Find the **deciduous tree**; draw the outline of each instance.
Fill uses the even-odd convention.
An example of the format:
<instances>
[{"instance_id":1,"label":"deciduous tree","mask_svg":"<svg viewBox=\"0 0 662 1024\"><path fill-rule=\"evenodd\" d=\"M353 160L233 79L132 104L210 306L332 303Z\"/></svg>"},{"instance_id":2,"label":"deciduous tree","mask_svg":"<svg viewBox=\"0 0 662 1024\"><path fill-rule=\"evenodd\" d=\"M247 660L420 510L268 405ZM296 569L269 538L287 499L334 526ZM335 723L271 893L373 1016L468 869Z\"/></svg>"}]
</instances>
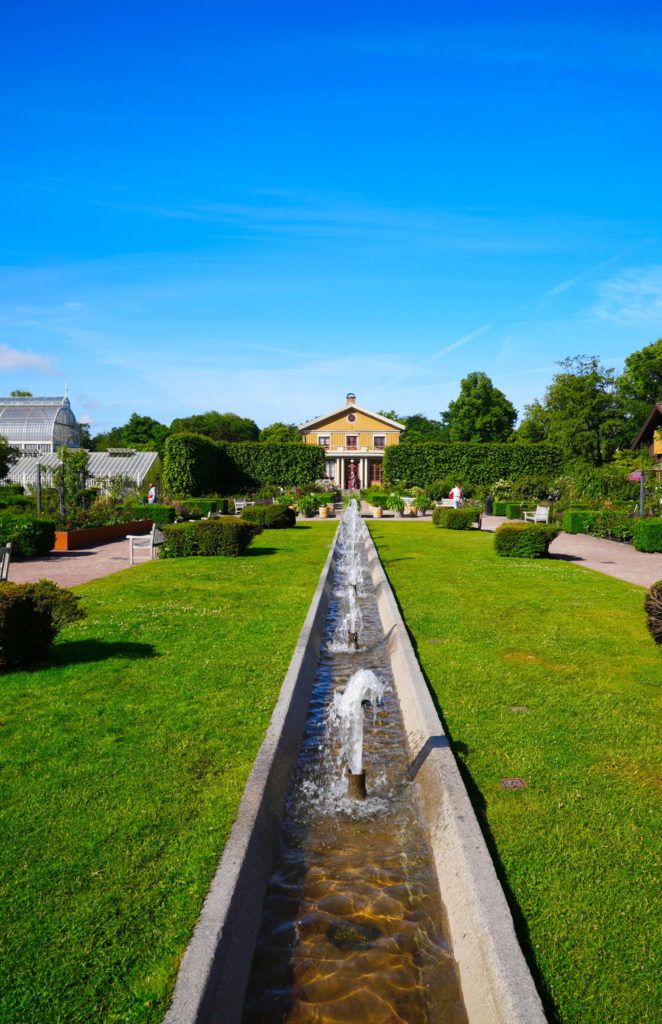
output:
<instances>
[{"instance_id":1,"label":"deciduous tree","mask_svg":"<svg viewBox=\"0 0 662 1024\"><path fill-rule=\"evenodd\" d=\"M517 411L504 393L494 386L490 378L484 372L474 371L461 381L460 393L457 399L450 403L446 412L441 414L443 424L448 430L448 440L459 442L495 442L506 441L511 437L517 417Z\"/></svg>"}]
</instances>

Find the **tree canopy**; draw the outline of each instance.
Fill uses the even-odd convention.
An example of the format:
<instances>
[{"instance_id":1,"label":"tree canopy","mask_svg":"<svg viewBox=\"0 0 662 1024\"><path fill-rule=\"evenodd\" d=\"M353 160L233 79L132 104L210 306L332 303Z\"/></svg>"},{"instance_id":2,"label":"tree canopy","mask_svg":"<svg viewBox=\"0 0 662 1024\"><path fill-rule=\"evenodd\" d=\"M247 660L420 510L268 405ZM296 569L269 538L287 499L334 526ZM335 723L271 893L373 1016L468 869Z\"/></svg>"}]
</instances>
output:
<instances>
[{"instance_id":1,"label":"tree canopy","mask_svg":"<svg viewBox=\"0 0 662 1024\"><path fill-rule=\"evenodd\" d=\"M441 413L443 426L448 430L447 440L455 442L499 442L508 440L512 435L517 416L517 411L504 393L494 386L487 374L479 371L474 371L461 381L460 393L457 399L450 403L445 413Z\"/></svg>"},{"instance_id":2,"label":"tree canopy","mask_svg":"<svg viewBox=\"0 0 662 1024\"><path fill-rule=\"evenodd\" d=\"M609 462L619 445L623 443L624 425L618 397L614 370L601 365L597 356L580 355L563 360L558 364L562 370L555 374L546 391L544 402L537 401L526 407L526 413L518 432L519 440L546 440L559 446L565 453L567 462L578 461L596 466Z\"/></svg>"},{"instance_id":3,"label":"tree canopy","mask_svg":"<svg viewBox=\"0 0 662 1024\"><path fill-rule=\"evenodd\" d=\"M169 427L172 433L189 432L198 433L218 441L240 442L245 441L258 441L260 432L256 423L251 419L242 417L232 412L220 413L216 411L209 411L205 413L174 419Z\"/></svg>"},{"instance_id":4,"label":"tree canopy","mask_svg":"<svg viewBox=\"0 0 662 1024\"><path fill-rule=\"evenodd\" d=\"M662 400L662 338L626 357L623 374L617 378L616 385L622 412L626 424L630 429L633 440L654 404Z\"/></svg>"},{"instance_id":5,"label":"tree canopy","mask_svg":"<svg viewBox=\"0 0 662 1024\"><path fill-rule=\"evenodd\" d=\"M18 460L20 454L17 449L11 447L4 437L0 435L0 480L4 479L12 465Z\"/></svg>"},{"instance_id":6,"label":"tree canopy","mask_svg":"<svg viewBox=\"0 0 662 1024\"><path fill-rule=\"evenodd\" d=\"M259 442L276 443L293 443L302 442L302 436L295 424L288 424L278 421L260 430Z\"/></svg>"},{"instance_id":7,"label":"tree canopy","mask_svg":"<svg viewBox=\"0 0 662 1024\"><path fill-rule=\"evenodd\" d=\"M104 451L113 448L129 447L139 450L157 451L163 458L165 441L170 432L167 426L148 416L141 416L134 411L125 425L117 427L113 427L110 431L96 435L92 440L93 449L97 451Z\"/></svg>"}]
</instances>

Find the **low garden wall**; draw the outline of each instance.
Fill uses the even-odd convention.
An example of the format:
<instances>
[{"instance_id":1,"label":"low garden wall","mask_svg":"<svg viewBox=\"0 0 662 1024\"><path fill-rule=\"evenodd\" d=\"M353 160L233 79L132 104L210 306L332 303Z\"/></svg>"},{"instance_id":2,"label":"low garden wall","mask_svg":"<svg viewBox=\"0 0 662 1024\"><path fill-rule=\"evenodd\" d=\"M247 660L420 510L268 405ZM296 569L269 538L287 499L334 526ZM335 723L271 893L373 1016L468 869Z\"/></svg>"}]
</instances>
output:
<instances>
[{"instance_id":1,"label":"low garden wall","mask_svg":"<svg viewBox=\"0 0 662 1024\"><path fill-rule=\"evenodd\" d=\"M152 526L152 519L144 519L139 521L67 531L56 531L53 551L68 551L81 549L109 541L123 538L130 534L140 535L149 533Z\"/></svg>"}]
</instances>

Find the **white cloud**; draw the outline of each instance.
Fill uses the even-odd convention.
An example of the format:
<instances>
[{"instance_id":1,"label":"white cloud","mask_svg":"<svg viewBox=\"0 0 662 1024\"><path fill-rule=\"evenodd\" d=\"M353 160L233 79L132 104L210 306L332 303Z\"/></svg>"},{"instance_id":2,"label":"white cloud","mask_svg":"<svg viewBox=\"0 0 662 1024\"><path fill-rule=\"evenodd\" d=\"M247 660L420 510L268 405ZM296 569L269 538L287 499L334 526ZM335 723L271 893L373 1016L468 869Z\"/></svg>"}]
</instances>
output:
<instances>
[{"instance_id":1,"label":"white cloud","mask_svg":"<svg viewBox=\"0 0 662 1024\"><path fill-rule=\"evenodd\" d=\"M599 319L613 321L628 326L647 323L662 323L662 265L652 265L645 267L635 267L624 271L617 276L600 284L598 288L598 301L593 311Z\"/></svg>"},{"instance_id":2,"label":"white cloud","mask_svg":"<svg viewBox=\"0 0 662 1024\"><path fill-rule=\"evenodd\" d=\"M8 345L0 343L0 370L13 370L21 368L31 368L46 373L54 373L56 369L50 360L31 352L22 352Z\"/></svg>"}]
</instances>

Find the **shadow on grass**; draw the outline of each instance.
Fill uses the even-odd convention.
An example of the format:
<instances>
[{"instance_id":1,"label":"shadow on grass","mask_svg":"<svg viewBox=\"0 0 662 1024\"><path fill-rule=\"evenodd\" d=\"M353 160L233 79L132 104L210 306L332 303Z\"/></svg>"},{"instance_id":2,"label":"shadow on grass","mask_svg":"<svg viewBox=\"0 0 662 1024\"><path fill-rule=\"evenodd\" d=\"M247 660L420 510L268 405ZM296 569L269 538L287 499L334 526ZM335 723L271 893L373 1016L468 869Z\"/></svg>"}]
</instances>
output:
<instances>
[{"instance_id":1,"label":"shadow on grass","mask_svg":"<svg viewBox=\"0 0 662 1024\"><path fill-rule=\"evenodd\" d=\"M245 557L256 557L266 555L270 555L277 554L279 549L272 547L266 547L262 548L249 548L244 554Z\"/></svg>"},{"instance_id":2,"label":"shadow on grass","mask_svg":"<svg viewBox=\"0 0 662 1024\"><path fill-rule=\"evenodd\" d=\"M396 594L392 591L416 656L421 671L445 733L445 737L432 737L409 767L416 774L433 748L449 745L453 751L459 771L467 792L513 919L516 934L532 975L546 1015L550 1024L561 1024L561 1020L546 982L538 966L525 917L511 888L493 836L486 818L486 800L461 757L469 753L468 745L462 741L454 739L447 725L436 694L419 658L418 643L407 625L402 608Z\"/></svg>"},{"instance_id":3,"label":"shadow on grass","mask_svg":"<svg viewBox=\"0 0 662 1024\"><path fill-rule=\"evenodd\" d=\"M133 660L156 657L156 650L151 644L128 642L108 642L91 639L59 643L52 647L50 654L49 663L53 666L63 667L69 665L98 662L114 658L121 658Z\"/></svg>"}]
</instances>

